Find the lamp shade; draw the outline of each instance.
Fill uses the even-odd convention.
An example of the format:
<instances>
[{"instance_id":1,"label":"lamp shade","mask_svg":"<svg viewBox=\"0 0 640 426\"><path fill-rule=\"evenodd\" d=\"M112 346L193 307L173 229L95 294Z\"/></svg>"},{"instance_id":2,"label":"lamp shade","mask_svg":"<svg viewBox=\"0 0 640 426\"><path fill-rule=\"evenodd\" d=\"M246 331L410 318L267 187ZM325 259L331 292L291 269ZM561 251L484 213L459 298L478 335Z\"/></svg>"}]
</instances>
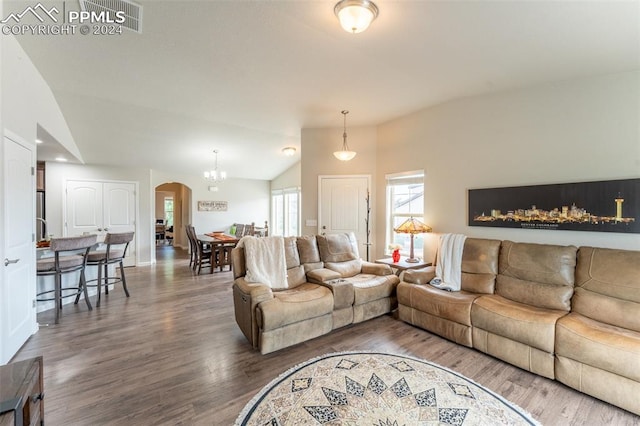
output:
<instances>
[{"instance_id":1,"label":"lamp shade","mask_svg":"<svg viewBox=\"0 0 640 426\"><path fill-rule=\"evenodd\" d=\"M339 150L341 151L337 151L333 152L333 154L338 160L343 161L348 161L352 159L356 156L356 152L347 150Z\"/></svg>"},{"instance_id":2,"label":"lamp shade","mask_svg":"<svg viewBox=\"0 0 640 426\"><path fill-rule=\"evenodd\" d=\"M432 232L432 228L418 220L414 218L410 218L405 221L401 225L394 229L395 232L401 233L414 234L427 233Z\"/></svg>"}]
</instances>

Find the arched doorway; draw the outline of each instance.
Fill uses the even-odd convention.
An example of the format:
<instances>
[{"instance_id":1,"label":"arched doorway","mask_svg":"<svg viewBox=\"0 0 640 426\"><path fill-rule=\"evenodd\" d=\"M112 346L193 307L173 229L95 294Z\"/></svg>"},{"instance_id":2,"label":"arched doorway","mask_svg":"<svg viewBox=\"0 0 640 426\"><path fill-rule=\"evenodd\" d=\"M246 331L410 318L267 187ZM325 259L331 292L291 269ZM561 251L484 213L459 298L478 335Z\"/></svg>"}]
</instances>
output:
<instances>
[{"instance_id":1,"label":"arched doorway","mask_svg":"<svg viewBox=\"0 0 640 426\"><path fill-rule=\"evenodd\" d=\"M170 237L167 241L172 243L175 247L187 249L189 246L185 230L185 225L191 223L192 214L191 207L192 190L187 186L181 183L175 182L169 182L158 185L155 189L155 217L157 221L163 220L170 232L166 235Z\"/></svg>"}]
</instances>

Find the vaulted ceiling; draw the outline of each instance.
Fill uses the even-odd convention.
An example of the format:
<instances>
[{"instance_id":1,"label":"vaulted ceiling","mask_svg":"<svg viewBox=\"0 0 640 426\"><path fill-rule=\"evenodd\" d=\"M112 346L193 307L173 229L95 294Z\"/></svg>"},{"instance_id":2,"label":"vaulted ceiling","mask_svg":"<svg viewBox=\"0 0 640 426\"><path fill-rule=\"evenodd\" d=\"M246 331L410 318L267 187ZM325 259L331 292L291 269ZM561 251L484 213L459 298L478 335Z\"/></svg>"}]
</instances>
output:
<instances>
[{"instance_id":1,"label":"vaulted ceiling","mask_svg":"<svg viewBox=\"0 0 640 426\"><path fill-rule=\"evenodd\" d=\"M640 69L640 2L607 0L508 1L376 1L381 13L366 32L355 35L344 32L333 13L334 1L143 1L142 34L125 31L122 35L18 36L19 41L52 89L86 163L152 168L179 173L200 173L213 165L213 149L219 150L220 165L234 178L272 179L299 160L301 128L342 127L341 109L349 109L348 126L377 125L420 109L454 99L548 82ZM4 12L21 9L30 3L6 1ZM296 157L285 157L280 150L288 145L299 148ZM341 140L325 141L339 148ZM71 0L67 7L79 8Z\"/></svg>"}]
</instances>

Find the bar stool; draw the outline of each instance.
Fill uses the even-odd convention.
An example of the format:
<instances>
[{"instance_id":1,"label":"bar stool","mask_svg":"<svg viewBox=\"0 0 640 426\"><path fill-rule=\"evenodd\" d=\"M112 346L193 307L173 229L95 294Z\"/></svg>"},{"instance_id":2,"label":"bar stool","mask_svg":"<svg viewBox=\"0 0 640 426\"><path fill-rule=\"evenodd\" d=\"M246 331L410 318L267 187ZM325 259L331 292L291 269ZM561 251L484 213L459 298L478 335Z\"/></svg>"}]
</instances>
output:
<instances>
[{"instance_id":1,"label":"bar stool","mask_svg":"<svg viewBox=\"0 0 640 426\"><path fill-rule=\"evenodd\" d=\"M59 323L60 310L62 309L62 298L76 296L75 304L77 304L81 293L83 291L85 301L89 310L93 310L88 297L85 275L85 269L87 262L87 255L94 244L96 244L97 239L97 235L88 235L84 236L76 237L55 238L51 240L50 246L50 250L54 252L54 256L43 258L37 260L37 276L55 276L55 289L38 293L36 299L38 301L46 301L55 300L55 307L56 313L55 320L55 324ZM77 287L62 287L62 275L74 272L80 271L80 279ZM54 298L38 298L40 296L54 292ZM76 293L63 295L63 291L71 291L72 289Z\"/></svg>"},{"instance_id":2,"label":"bar stool","mask_svg":"<svg viewBox=\"0 0 640 426\"><path fill-rule=\"evenodd\" d=\"M105 294L108 294L108 286L122 281L123 288L127 298L130 296L127 288L123 262L129 243L133 240L134 232L128 232L124 233L107 233L104 240L107 246L105 251L92 251L88 253L87 266L98 266L98 278L88 282L97 281L97 284L91 286L97 286L97 297L96 306L99 307L101 300L101 287L104 279L105 290ZM108 272L108 265L119 263L120 271L120 278L116 277L109 277ZM104 267L104 278L101 273Z\"/></svg>"}]
</instances>

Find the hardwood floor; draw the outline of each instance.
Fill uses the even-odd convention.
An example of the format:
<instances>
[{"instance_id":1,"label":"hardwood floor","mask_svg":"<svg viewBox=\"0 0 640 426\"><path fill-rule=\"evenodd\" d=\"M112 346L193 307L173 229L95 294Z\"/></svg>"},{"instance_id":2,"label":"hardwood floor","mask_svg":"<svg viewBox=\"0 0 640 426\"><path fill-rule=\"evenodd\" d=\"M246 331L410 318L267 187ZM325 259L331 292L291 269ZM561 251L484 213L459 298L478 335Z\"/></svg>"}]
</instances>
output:
<instances>
[{"instance_id":1,"label":"hardwood floor","mask_svg":"<svg viewBox=\"0 0 640 426\"><path fill-rule=\"evenodd\" d=\"M264 385L289 368L308 359L325 353L350 350L374 350L406 354L429 360L450 368L497 392L531 413L537 420L546 425L640 425L639 417L573 390L559 383L529 373L481 353L455 344L397 320L389 315L340 329L320 338L264 356L253 350L235 324L231 291L232 275L228 272L195 276L189 271L187 252L168 246L159 246L156 266L127 268L126 273L131 297L127 299L119 285L102 300L102 306L89 312L84 304L64 308L59 325L44 327L28 341L13 360L19 360L39 355L44 355L45 415L47 425L176 425L230 425L244 406ZM39 313L38 322L53 323L54 311Z\"/></svg>"}]
</instances>

